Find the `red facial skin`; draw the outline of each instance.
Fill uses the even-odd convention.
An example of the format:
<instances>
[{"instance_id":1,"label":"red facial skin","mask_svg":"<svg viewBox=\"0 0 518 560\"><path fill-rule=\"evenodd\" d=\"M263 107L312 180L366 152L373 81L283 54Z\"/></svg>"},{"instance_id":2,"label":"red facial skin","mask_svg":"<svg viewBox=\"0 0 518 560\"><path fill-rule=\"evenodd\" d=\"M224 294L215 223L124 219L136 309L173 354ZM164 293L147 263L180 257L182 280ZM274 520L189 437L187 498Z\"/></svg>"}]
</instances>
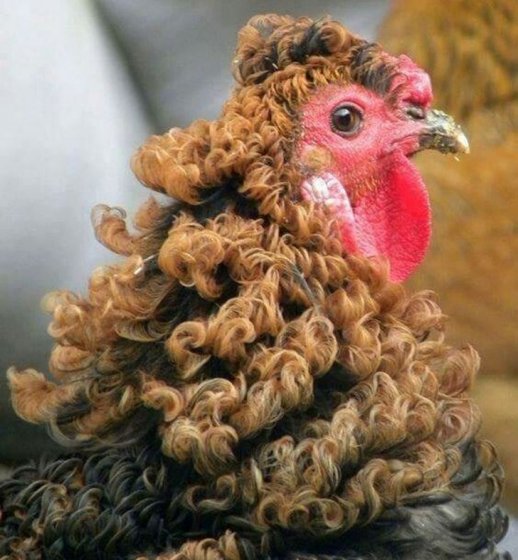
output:
<instances>
[{"instance_id":1,"label":"red facial skin","mask_svg":"<svg viewBox=\"0 0 518 560\"><path fill-rule=\"evenodd\" d=\"M399 74L392 85L396 94L396 104L359 85L344 86L332 84L318 91L304 107L302 113L302 133L299 140L298 151L302 165L314 148L324 149L331 155L331 166L308 178L302 186L302 197L327 205L336 219L346 251L371 256L380 256L388 259L390 266L390 278L394 281L404 281L424 259L431 233L431 215L428 194L420 176L408 157L419 149L419 135L424 129L423 121L410 118L405 111L411 105L417 105L425 110L429 108L432 98L430 82L427 74L416 66L407 56L398 58ZM362 111L363 118L360 128L354 135L344 137L332 129L331 116L334 110L343 105L353 105Z\"/></svg>"}]
</instances>

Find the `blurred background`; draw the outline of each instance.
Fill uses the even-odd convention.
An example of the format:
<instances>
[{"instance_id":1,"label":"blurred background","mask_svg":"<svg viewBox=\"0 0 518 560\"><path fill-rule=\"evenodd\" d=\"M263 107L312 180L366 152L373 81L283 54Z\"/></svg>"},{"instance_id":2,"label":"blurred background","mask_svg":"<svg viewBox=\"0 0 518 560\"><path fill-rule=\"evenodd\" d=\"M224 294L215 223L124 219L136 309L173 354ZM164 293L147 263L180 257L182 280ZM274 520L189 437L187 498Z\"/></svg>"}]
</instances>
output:
<instances>
[{"instance_id":1,"label":"blurred background","mask_svg":"<svg viewBox=\"0 0 518 560\"><path fill-rule=\"evenodd\" d=\"M482 355L482 372L477 383L486 432L496 443L508 471L506 506L518 514L518 321L518 200L515 184L518 168L518 4L513 0L402 0L141 0L0 0L0 201L0 373L13 364L45 371L52 341L45 331L49 320L38 307L43 294L54 289L84 290L92 268L114 258L94 240L88 215L96 203L123 206L131 213L149 194L130 173L129 157L149 134L188 124L195 118L215 118L232 85L230 69L237 32L252 14L271 12L318 17L329 14L369 40L379 39L392 52L408 52L432 74L438 105L450 112L468 130L474 155L459 162L429 153L420 159L432 196L436 232L429 258L411 285L435 290L451 319L450 332L455 343L473 342ZM18 420L11 409L3 372L0 383L0 463L7 467L56 449L43 430Z\"/></svg>"}]
</instances>

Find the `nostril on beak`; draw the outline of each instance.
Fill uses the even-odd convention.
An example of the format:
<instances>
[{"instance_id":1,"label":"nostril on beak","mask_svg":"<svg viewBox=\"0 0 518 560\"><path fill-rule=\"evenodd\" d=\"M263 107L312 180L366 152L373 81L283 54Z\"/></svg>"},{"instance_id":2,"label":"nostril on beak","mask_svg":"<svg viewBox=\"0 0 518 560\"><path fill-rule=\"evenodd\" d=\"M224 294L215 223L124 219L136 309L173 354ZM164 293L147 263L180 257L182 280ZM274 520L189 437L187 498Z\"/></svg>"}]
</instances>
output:
<instances>
[{"instance_id":1,"label":"nostril on beak","mask_svg":"<svg viewBox=\"0 0 518 560\"><path fill-rule=\"evenodd\" d=\"M424 108L419 106L413 105L406 108L406 114L411 118L415 120L424 120L426 117L426 113Z\"/></svg>"}]
</instances>

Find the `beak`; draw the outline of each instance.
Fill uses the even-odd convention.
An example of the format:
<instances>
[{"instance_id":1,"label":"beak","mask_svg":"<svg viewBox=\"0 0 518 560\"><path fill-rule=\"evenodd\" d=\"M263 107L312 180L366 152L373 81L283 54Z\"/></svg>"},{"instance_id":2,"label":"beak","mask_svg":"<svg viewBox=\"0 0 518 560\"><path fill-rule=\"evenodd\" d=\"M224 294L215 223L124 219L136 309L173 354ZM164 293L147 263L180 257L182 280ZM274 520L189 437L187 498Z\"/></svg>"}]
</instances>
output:
<instances>
[{"instance_id":1,"label":"beak","mask_svg":"<svg viewBox=\"0 0 518 560\"><path fill-rule=\"evenodd\" d=\"M451 116L439 110L430 110L427 114L426 119L423 121L424 127L419 136L419 145L421 150L426 149L435 149L445 154L450 153L469 153L470 149L468 140L466 136L459 125L457 125Z\"/></svg>"}]
</instances>

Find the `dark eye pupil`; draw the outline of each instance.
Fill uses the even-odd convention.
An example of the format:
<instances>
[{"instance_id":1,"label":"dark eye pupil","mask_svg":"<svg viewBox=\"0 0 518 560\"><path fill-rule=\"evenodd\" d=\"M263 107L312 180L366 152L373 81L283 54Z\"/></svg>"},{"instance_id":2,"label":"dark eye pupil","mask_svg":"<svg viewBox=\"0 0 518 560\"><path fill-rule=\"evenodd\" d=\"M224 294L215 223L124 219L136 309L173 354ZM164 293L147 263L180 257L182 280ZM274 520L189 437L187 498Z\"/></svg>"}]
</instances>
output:
<instances>
[{"instance_id":1,"label":"dark eye pupil","mask_svg":"<svg viewBox=\"0 0 518 560\"><path fill-rule=\"evenodd\" d=\"M344 135L350 135L355 133L359 128L362 118L360 111L356 107L348 106L341 106L334 110L332 116L332 128L336 133Z\"/></svg>"},{"instance_id":2,"label":"dark eye pupil","mask_svg":"<svg viewBox=\"0 0 518 560\"><path fill-rule=\"evenodd\" d=\"M335 122L338 128L346 130L349 129L353 121L353 117L351 113L347 108L342 108L336 115Z\"/></svg>"}]
</instances>

